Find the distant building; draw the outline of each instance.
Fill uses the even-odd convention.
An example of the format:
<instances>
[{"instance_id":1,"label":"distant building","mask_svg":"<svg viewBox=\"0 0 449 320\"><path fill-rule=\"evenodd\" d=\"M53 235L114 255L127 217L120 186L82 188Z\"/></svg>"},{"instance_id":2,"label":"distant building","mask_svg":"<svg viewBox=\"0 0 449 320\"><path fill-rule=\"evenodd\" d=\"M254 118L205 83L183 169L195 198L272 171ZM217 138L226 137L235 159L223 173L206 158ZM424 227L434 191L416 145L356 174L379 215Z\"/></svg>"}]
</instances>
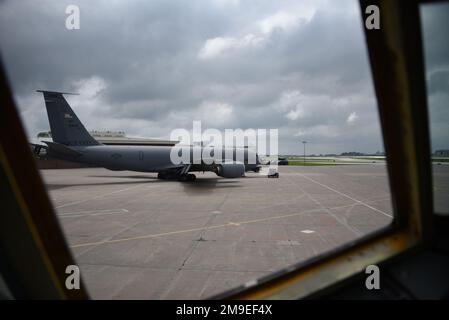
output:
<instances>
[{"instance_id":1,"label":"distant building","mask_svg":"<svg viewBox=\"0 0 449 320\"><path fill-rule=\"evenodd\" d=\"M449 150L437 150L434 152L434 156L443 157L449 157Z\"/></svg>"},{"instance_id":2,"label":"distant building","mask_svg":"<svg viewBox=\"0 0 449 320\"><path fill-rule=\"evenodd\" d=\"M171 146L175 145L180 141L167 140L163 139L147 138L141 138L127 137L124 131L104 131L94 130L88 132L99 142L106 145L144 145L167 146ZM41 142L48 141L52 141L51 131L47 131L45 132L39 132L37 135L37 139Z\"/></svg>"}]
</instances>

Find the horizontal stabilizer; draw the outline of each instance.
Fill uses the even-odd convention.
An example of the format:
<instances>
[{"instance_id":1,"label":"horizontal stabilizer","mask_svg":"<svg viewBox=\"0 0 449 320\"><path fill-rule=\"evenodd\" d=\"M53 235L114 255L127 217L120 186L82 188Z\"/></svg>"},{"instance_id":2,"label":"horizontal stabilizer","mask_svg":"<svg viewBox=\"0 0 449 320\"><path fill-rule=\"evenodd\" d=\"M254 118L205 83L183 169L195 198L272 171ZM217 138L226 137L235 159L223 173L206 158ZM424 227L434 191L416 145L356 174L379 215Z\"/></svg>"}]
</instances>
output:
<instances>
[{"instance_id":1,"label":"horizontal stabilizer","mask_svg":"<svg viewBox=\"0 0 449 320\"><path fill-rule=\"evenodd\" d=\"M31 147L36 148L38 147L43 148L48 148L48 146L44 144L40 143L38 143L28 142Z\"/></svg>"},{"instance_id":2,"label":"horizontal stabilizer","mask_svg":"<svg viewBox=\"0 0 449 320\"><path fill-rule=\"evenodd\" d=\"M54 94L58 94L73 95L79 95L78 93L74 93L62 92L55 91L41 90L36 90L36 92L47 93Z\"/></svg>"}]
</instances>

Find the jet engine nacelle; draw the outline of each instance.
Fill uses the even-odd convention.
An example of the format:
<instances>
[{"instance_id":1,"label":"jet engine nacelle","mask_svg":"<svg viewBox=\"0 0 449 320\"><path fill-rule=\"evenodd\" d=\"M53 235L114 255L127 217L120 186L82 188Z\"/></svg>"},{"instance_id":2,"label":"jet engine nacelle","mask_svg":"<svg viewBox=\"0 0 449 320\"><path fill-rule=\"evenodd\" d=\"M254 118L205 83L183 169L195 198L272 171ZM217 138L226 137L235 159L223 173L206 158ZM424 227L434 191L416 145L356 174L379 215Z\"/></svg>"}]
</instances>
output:
<instances>
[{"instance_id":1,"label":"jet engine nacelle","mask_svg":"<svg viewBox=\"0 0 449 320\"><path fill-rule=\"evenodd\" d=\"M216 174L219 176L226 178L237 178L243 176L245 173L245 165L242 163L220 163L222 164L217 164L216 169Z\"/></svg>"}]
</instances>

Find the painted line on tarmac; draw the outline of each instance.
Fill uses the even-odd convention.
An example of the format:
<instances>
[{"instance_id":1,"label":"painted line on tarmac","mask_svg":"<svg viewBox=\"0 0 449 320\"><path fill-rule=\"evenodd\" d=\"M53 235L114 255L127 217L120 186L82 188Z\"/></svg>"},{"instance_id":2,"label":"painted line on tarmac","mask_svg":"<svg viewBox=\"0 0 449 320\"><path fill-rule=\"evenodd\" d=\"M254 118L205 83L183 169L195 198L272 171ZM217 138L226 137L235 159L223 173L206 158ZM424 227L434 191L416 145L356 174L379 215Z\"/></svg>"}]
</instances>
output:
<instances>
[{"instance_id":1,"label":"painted line on tarmac","mask_svg":"<svg viewBox=\"0 0 449 320\"><path fill-rule=\"evenodd\" d=\"M373 207L369 205L362 201L356 199L333 188L316 181L313 179L301 174L302 176L310 181L315 183L334 192L347 198L366 207L371 209L388 217L392 218L392 215L389 214L383 211Z\"/></svg>"},{"instance_id":2,"label":"painted line on tarmac","mask_svg":"<svg viewBox=\"0 0 449 320\"><path fill-rule=\"evenodd\" d=\"M74 205L83 203L94 200L102 198L107 196L125 191L131 190L142 186L147 184L139 184L134 186L122 189L107 193L97 196L94 197L81 200L68 203L54 207L57 209L66 207Z\"/></svg>"},{"instance_id":3,"label":"painted line on tarmac","mask_svg":"<svg viewBox=\"0 0 449 320\"><path fill-rule=\"evenodd\" d=\"M122 209L111 209L99 210L85 211L69 212L58 214L56 215L63 218L65 218L84 217L85 216L96 216L100 215L119 214L128 213L130 212L126 209L120 208Z\"/></svg>"},{"instance_id":4,"label":"painted line on tarmac","mask_svg":"<svg viewBox=\"0 0 449 320\"><path fill-rule=\"evenodd\" d=\"M287 218L297 216L304 214L323 210L323 208L317 208L303 211L298 213L284 215L251 220L234 222L230 222L226 224L217 225L208 227L201 227L189 229L180 230L169 232L156 234L152 234L134 237L111 240L107 240L95 242L76 244L69 247L74 248L107 244L117 243L135 240L147 239L160 237L164 236L171 235L186 233L197 231L203 231L234 226L234 227L247 224L262 222L279 219ZM330 210L334 209L338 209L350 207L358 205L358 203L354 203L349 205L333 207L325 208Z\"/></svg>"}]
</instances>

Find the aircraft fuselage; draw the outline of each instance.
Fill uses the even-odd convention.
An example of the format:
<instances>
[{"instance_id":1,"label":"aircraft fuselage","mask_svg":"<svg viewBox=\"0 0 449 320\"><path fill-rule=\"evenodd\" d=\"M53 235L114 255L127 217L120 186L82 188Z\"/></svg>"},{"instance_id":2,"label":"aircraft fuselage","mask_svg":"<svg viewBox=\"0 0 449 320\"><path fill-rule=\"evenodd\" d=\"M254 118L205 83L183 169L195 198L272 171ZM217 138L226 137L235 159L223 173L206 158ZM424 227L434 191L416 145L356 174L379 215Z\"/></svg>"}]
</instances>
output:
<instances>
[{"instance_id":1,"label":"aircraft fuselage","mask_svg":"<svg viewBox=\"0 0 449 320\"><path fill-rule=\"evenodd\" d=\"M191 165L189 172L196 171L212 171L212 164L227 162L239 161L239 151L241 151L242 162L245 166L245 171L256 171L260 166L258 157L253 151L246 149L216 148L211 157L209 149L198 147L185 147L184 151L188 150L190 162L173 163L171 158L174 146L124 146L96 145L94 146L70 146L70 148L80 154L74 155L70 155L54 151L50 147L49 154L53 157L85 164L107 168L113 170L127 170L143 172L162 172L172 170L178 168L183 165ZM248 161L252 159L257 159L254 161Z\"/></svg>"}]
</instances>

